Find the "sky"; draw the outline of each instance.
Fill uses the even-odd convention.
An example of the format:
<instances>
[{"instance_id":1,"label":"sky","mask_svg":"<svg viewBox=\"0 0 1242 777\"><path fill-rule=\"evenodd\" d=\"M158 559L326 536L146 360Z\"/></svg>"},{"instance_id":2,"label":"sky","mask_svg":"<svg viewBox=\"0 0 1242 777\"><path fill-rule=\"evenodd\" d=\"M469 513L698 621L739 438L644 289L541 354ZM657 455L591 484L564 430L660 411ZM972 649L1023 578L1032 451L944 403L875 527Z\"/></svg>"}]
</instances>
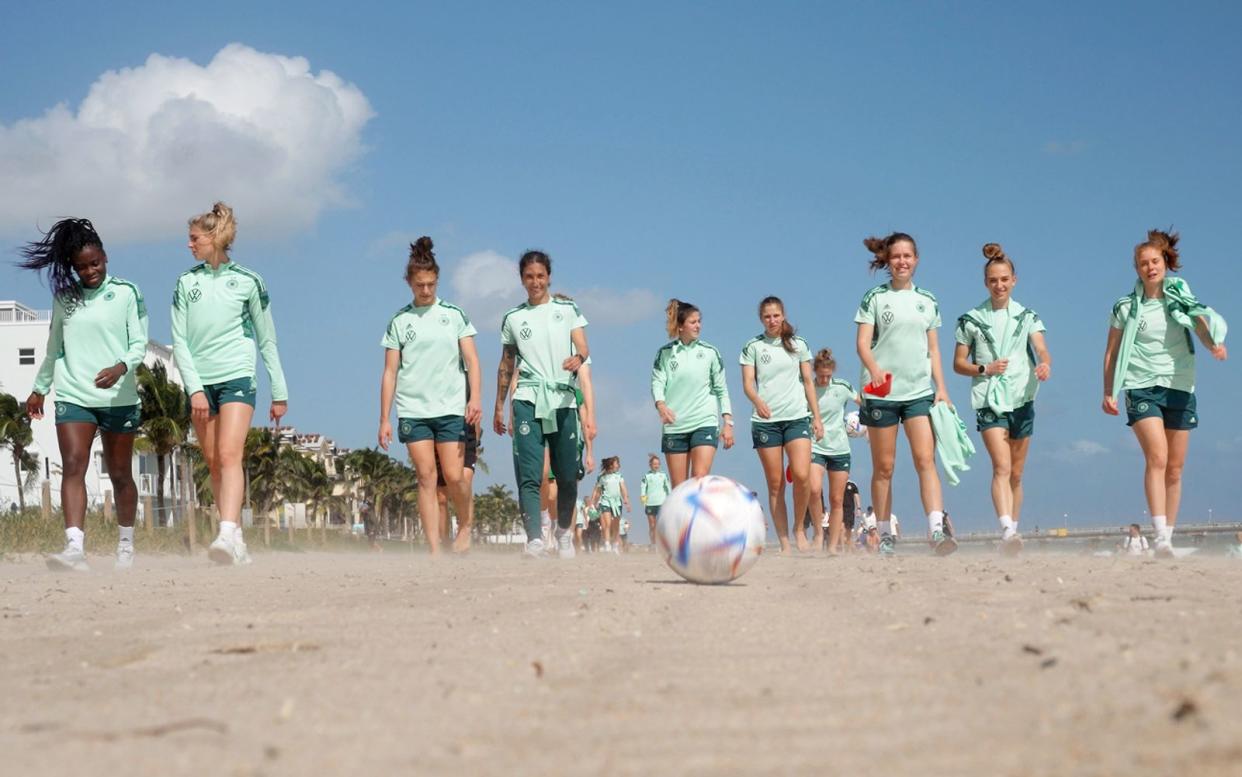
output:
<instances>
[{"instance_id":1,"label":"sky","mask_svg":"<svg viewBox=\"0 0 1242 777\"><path fill-rule=\"evenodd\" d=\"M1135 283L1131 251L1151 227L1180 231L1184 276L1203 300L1236 321L1242 312L1231 260L1242 210L1242 55L1235 44L1242 8L1229 2L1008 4L953 2L866 3L354 3L350 5L222 3L187 8L127 2L28 4L9 10L0 35L0 297L51 307L42 280L13 266L17 247L62 216L91 217L108 248L111 272L139 284L149 301L152 337L169 343L168 303L176 276L193 263L185 244L186 219L221 199L235 207L240 227L232 258L262 273L269 287L291 399L287 422L354 448L375 445L382 333L391 315L411 299L402 277L410 240L429 234L443 270L439 295L463 307L478 326L487 410L494 400L499 316L524 299L514 263L524 249L539 248L553 256L553 287L577 298L587 318L599 402L597 456L619 454L633 494L661 430L648 393L651 360L665 338L662 307L674 295L704 310L704 337L726 355L740 442L718 456L715 471L761 488L736 358L744 342L759 331L757 301L774 293L812 348L833 347L841 376L858 383L853 314L864 292L885 278L869 276L862 238L901 229L919 241L918 284L938 295L944 323L940 337L951 396L973 431L968 379L951 374L949 359L955 317L983 300L981 244L1000 241L1018 268L1014 297L1045 319L1054 372L1037 399L1037 425L1026 473L1025 528L1146 522L1141 456L1125 421L1100 412L1102 359L1110 306ZM1222 365L1200 351L1197 395L1202 419L1187 460L1181 520L1242 519L1232 491L1242 464L1242 434L1233 419L1242 353ZM945 502L959 530L993 529L989 460L981 450ZM898 449L893 511L904 518L922 514L905 440ZM508 442L487 434L479 483L514 485ZM854 476L866 499L871 465L865 443L854 442ZM632 516L638 541L647 535L640 513Z\"/></svg>"}]
</instances>

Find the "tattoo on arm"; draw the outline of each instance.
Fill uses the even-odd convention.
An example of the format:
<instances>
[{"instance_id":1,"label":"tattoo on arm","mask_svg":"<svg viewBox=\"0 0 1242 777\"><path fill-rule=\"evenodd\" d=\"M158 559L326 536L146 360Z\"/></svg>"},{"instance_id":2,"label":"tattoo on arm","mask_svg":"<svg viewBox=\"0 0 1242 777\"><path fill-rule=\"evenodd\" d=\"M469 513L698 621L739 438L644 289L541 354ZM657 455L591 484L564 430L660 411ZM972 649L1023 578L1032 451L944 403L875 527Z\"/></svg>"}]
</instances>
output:
<instances>
[{"instance_id":1,"label":"tattoo on arm","mask_svg":"<svg viewBox=\"0 0 1242 777\"><path fill-rule=\"evenodd\" d=\"M497 376L497 394L496 409L502 409L505 404L505 400L508 395L516 360L517 350L516 345L505 345L499 362Z\"/></svg>"}]
</instances>

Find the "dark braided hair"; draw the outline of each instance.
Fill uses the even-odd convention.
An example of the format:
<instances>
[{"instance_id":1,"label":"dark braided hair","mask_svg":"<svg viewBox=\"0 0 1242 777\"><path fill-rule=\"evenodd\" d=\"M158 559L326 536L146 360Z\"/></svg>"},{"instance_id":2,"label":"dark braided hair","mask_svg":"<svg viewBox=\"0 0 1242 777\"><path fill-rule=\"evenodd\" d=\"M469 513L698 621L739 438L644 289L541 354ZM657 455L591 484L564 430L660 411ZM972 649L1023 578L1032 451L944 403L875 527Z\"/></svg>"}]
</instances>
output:
<instances>
[{"instance_id":1,"label":"dark braided hair","mask_svg":"<svg viewBox=\"0 0 1242 777\"><path fill-rule=\"evenodd\" d=\"M80 285L77 280L73 261L84 248L94 246L106 254L101 240L89 220L69 218L56 222L41 240L28 243L18 251L26 259L18 263L20 267L37 271L46 270L48 281L54 296L65 302L80 302L82 297Z\"/></svg>"}]
</instances>

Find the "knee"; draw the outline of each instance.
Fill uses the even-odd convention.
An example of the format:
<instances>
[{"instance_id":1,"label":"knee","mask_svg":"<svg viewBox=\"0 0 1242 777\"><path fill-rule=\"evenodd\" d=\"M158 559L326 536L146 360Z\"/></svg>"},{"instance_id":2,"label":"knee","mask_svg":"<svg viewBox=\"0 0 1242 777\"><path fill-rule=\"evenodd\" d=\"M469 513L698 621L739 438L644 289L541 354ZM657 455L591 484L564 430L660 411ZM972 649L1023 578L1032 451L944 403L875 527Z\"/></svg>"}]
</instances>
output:
<instances>
[{"instance_id":1,"label":"knee","mask_svg":"<svg viewBox=\"0 0 1242 777\"><path fill-rule=\"evenodd\" d=\"M1007 479L1011 481L1014 479L1020 479L1020 474L1014 471L1009 462L1001 462L993 461L993 476L997 479Z\"/></svg>"},{"instance_id":2,"label":"knee","mask_svg":"<svg viewBox=\"0 0 1242 777\"><path fill-rule=\"evenodd\" d=\"M1146 462L1148 469L1158 471L1167 471L1168 463L1167 454L1162 452L1149 454L1146 458Z\"/></svg>"},{"instance_id":3,"label":"knee","mask_svg":"<svg viewBox=\"0 0 1242 777\"><path fill-rule=\"evenodd\" d=\"M873 463L873 478L879 480L891 480L894 473L894 462L890 460Z\"/></svg>"},{"instance_id":4,"label":"knee","mask_svg":"<svg viewBox=\"0 0 1242 777\"><path fill-rule=\"evenodd\" d=\"M217 447L214 456L208 457L212 472L218 472L225 468L240 467L244 452L244 445L221 445Z\"/></svg>"},{"instance_id":5,"label":"knee","mask_svg":"<svg viewBox=\"0 0 1242 777\"><path fill-rule=\"evenodd\" d=\"M110 468L110 480L116 492L128 491L135 488L135 482L132 473L129 468L126 468L118 470Z\"/></svg>"},{"instance_id":6,"label":"knee","mask_svg":"<svg viewBox=\"0 0 1242 777\"><path fill-rule=\"evenodd\" d=\"M1022 468L1013 468L1008 477L1011 488L1017 488L1021 486L1023 475L1024 473Z\"/></svg>"},{"instance_id":7,"label":"knee","mask_svg":"<svg viewBox=\"0 0 1242 777\"><path fill-rule=\"evenodd\" d=\"M1171 485L1180 483L1182 479L1183 466L1179 464L1177 465L1170 464L1165 467L1165 483Z\"/></svg>"},{"instance_id":8,"label":"knee","mask_svg":"<svg viewBox=\"0 0 1242 777\"><path fill-rule=\"evenodd\" d=\"M832 510L837 510L843 509L844 498L843 495L830 495L829 503Z\"/></svg>"},{"instance_id":9,"label":"knee","mask_svg":"<svg viewBox=\"0 0 1242 777\"><path fill-rule=\"evenodd\" d=\"M73 455L65 457L62 463L62 469L63 477L68 478L80 478L84 476L87 468L87 464L89 457L85 455Z\"/></svg>"}]
</instances>

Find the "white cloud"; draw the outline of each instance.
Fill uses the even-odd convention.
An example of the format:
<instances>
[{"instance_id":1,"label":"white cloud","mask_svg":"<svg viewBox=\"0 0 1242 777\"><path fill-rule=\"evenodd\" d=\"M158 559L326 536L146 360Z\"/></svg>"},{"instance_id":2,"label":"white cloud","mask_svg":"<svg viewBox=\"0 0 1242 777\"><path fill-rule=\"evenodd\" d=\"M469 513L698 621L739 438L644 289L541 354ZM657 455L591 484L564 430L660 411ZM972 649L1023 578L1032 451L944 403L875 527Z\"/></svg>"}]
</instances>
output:
<instances>
[{"instance_id":1,"label":"white cloud","mask_svg":"<svg viewBox=\"0 0 1242 777\"><path fill-rule=\"evenodd\" d=\"M1109 448L1096 441L1088 439L1075 440L1064 446L1057 453L1057 458L1068 461L1078 461L1109 453Z\"/></svg>"},{"instance_id":2,"label":"white cloud","mask_svg":"<svg viewBox=\"0 0 1242 777\"><path fill-rule=\"evenodd\" d=\"M206 66L153 53L141 66L103 73L75 111L61 103L40 116L0 127L0 233L29 233L37 224L45 228L58 217L91 217L105 241L159 239L183 234L187 217L209 209L214 200L224 200L236 209L242 234L277 234L310 225L323 209L350 202L337 178L362 151L361 130L374 114L363 92L328 70L312 73L307 59L264 53L234 42L219 51Z\"/></svg>"},{"instance_id":3,"label":"white cloud","mask_svg":"<svg viewBox=\"0 0 1242 777\"><path fill-rule=\"evenodd\" d=\"M664 303L652 290L643 288L620 290L597 287L593 287L579 292L570 292L591 324L606 325L626 325L646 320L654 316L662 318Z\"/></svg>"}]
</instances>

